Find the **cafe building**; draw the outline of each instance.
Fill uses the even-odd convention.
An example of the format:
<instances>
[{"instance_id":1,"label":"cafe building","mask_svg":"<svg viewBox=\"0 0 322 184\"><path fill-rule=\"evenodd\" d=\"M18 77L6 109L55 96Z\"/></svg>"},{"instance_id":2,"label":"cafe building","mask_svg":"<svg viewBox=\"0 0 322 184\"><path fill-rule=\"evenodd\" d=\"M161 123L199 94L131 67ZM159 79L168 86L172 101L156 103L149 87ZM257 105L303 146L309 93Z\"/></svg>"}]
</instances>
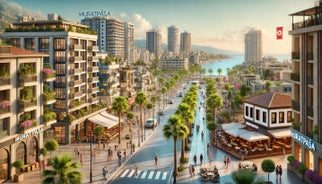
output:
<instances>
[{"instance_id":1,"label":"cafe building","mask_svg":"<svg viewBox=\"0 0 322 184\"><path fill-rule=\"evenodd\" d=\"M43 59L47 54L27 50L20 48L9 46L0 46L0 183L1 183L11 178L16 171L12 166L12 163L18 160L22 160L24 163L27 170L28 170L36 166L39 161L39 149L43 147L43 132L48 129L49 129L51 124L57 121L49 119L44 120L44 110L48 104L44 103L43 97L45 84L43 70Z\"/></svg>"}]
</instances>

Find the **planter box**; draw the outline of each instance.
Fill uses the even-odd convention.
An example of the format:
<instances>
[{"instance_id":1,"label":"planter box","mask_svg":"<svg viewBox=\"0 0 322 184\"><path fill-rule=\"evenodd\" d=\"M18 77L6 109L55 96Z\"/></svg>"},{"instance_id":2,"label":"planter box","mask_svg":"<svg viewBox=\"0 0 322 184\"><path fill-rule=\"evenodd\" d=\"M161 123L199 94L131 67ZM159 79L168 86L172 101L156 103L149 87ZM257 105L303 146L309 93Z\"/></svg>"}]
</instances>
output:
<instances>
[{"instance_id":1,"label":"planter box","mask_svg":"<svg viewBox=\"0 0 322 184\"><path fill-rule=\"evenodd\" d=\"M23 174L15 174L14 177L14 181L17 182L22 182L24 177L23 178Z\"/></svg>"},{"instance_id":2,"label":"planter box","mask_svg":"<svg viewBox=\"0 0 322 184\"><path fill-rule=\"evenodd\" d=\"M304 174L301 173L294 168L291 163L288 163L287 165L287 169L292 172L302 181L304 181Z\"/></svg>"},{"instance_id":3,"label":"planter box","mask_svg":"<svg viewBox=\"0 0 322 184\"><path fill-rule=\"evenodd\" d=\"M315 184L311 179L304 175L304 177L303 178L306 183L311 184Z\"/></svg>"}]
</instances>

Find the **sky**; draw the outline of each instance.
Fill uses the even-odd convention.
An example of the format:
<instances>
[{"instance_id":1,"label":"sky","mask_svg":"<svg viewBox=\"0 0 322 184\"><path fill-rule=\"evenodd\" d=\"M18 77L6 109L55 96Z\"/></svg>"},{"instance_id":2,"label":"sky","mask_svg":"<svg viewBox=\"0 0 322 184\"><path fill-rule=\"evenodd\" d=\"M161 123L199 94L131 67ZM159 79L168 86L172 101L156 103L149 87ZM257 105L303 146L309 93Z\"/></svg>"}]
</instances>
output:
<instances>
[{"instance_id":1,"label":"sky","mask_svg":"<svg viewBox=\"0 0 322 184\"><path fill-rule=\"evenodd\" d=\"M79 16L79 12L94 11L110 11L111 15L121 20L133 23L135 27L135 39L145 39L145 32L151 29L157 29L161 30L163 42L167 43L167 26L175 25L179 28L179 32L187 31L191 33L192 43L194 45L212 46L217 48L244 52L244 36L250 29L257 29L262 31L263 55L290 55L291 51L291 37L288 33L291 29L292 18L288 15L314 6L316 0L46 0L8 0L6 1L16 3L30 10L44 15L45 16L49 13L55 13L59 14L66 20L74 22L79 22L83 17ZM284 31L282 40L276 40L276 27L282 26Z\"/></svg>"}]
</instances>

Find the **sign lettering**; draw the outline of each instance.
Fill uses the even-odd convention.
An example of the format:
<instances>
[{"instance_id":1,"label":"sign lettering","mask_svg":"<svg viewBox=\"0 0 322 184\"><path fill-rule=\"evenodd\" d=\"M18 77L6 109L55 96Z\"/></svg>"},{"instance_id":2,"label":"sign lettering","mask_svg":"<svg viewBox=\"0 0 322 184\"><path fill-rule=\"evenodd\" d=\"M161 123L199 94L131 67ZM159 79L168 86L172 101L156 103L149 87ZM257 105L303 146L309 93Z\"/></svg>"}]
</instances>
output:
<instances>
[{"instance_id":1,"label":"sign lettering","mask_svg":"<svg viewBox=\"0 0 322 184\"><path fill-rule=\"evenodd\" d=\"M297 132L292 132L291 134L293 139L297 140L298 141L305 146L314 151L316 151L316 148L314 142L312 140L302 136L302 135L295 133Z\"/></svg>"},{"instance_id":2,"label":"sign lettering","mask_svg":"<svg viewBox=\"0 0 322 184\"><path fill-rule=\"evenodd\" d=\"M89 11L79 12L79 16L84 17L92 17L107 16L111 16L111 12L109 11L103 10L99 10L97 11Z\"/></svg>"},{"instance_id":3,"label":"sign lettering","mask_svg":"<svg viewBox=\"0 0 322 184\"><path fill-rule=\"evenodd\" d=\"M42 131L43 133L43 128L41 127L36 129L35 129L30 132L25 133L20 135L16 137L15 138L15 142L22 141L20 140L26 139L30 136L33 136L41 133Z\"/></svg>"}]
</instances>

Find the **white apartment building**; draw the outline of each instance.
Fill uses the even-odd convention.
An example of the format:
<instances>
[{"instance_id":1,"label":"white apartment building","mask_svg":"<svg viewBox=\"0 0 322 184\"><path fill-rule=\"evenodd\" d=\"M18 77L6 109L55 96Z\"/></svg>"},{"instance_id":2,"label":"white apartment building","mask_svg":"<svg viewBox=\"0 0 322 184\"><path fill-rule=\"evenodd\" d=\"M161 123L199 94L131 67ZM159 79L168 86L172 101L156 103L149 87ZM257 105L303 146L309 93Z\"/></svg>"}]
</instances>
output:
<instances>
[{"instance_id":1,"label":"white apartment building","mask_svg":"<svg viewBox=\"0 0 322 184\"><path fill-rule=\"evenodd\" d=\"M173 57L174 56L177 56L179 53L179 30L175 25L171 25L173 26L168 27L168 52L172 52Z\"/></svg>"},{"instance_id":2,"label":"white apartment building","mask_svg":"<svg viewBox=\"0 0 322 184\"><path fill-rule=\"evenodd\" d=\"M260 30L252 30L245 34L245 62L249 62L260 61L262 58L262 34Z\"/></svg>"},{"instance_id":3,"label":"white apartment building","mask_svg":"<svg viewBox=\"0 0 322 184\"><path fill-rule=\"evenodd\" d=\"M184 69L187 70L189 69L189 62L188 58L183 58L185 59L179 58L173 58L169 59L161 59L160 62L160 69L174 71L179 71Z\"/></svg>"}]
</instances>

